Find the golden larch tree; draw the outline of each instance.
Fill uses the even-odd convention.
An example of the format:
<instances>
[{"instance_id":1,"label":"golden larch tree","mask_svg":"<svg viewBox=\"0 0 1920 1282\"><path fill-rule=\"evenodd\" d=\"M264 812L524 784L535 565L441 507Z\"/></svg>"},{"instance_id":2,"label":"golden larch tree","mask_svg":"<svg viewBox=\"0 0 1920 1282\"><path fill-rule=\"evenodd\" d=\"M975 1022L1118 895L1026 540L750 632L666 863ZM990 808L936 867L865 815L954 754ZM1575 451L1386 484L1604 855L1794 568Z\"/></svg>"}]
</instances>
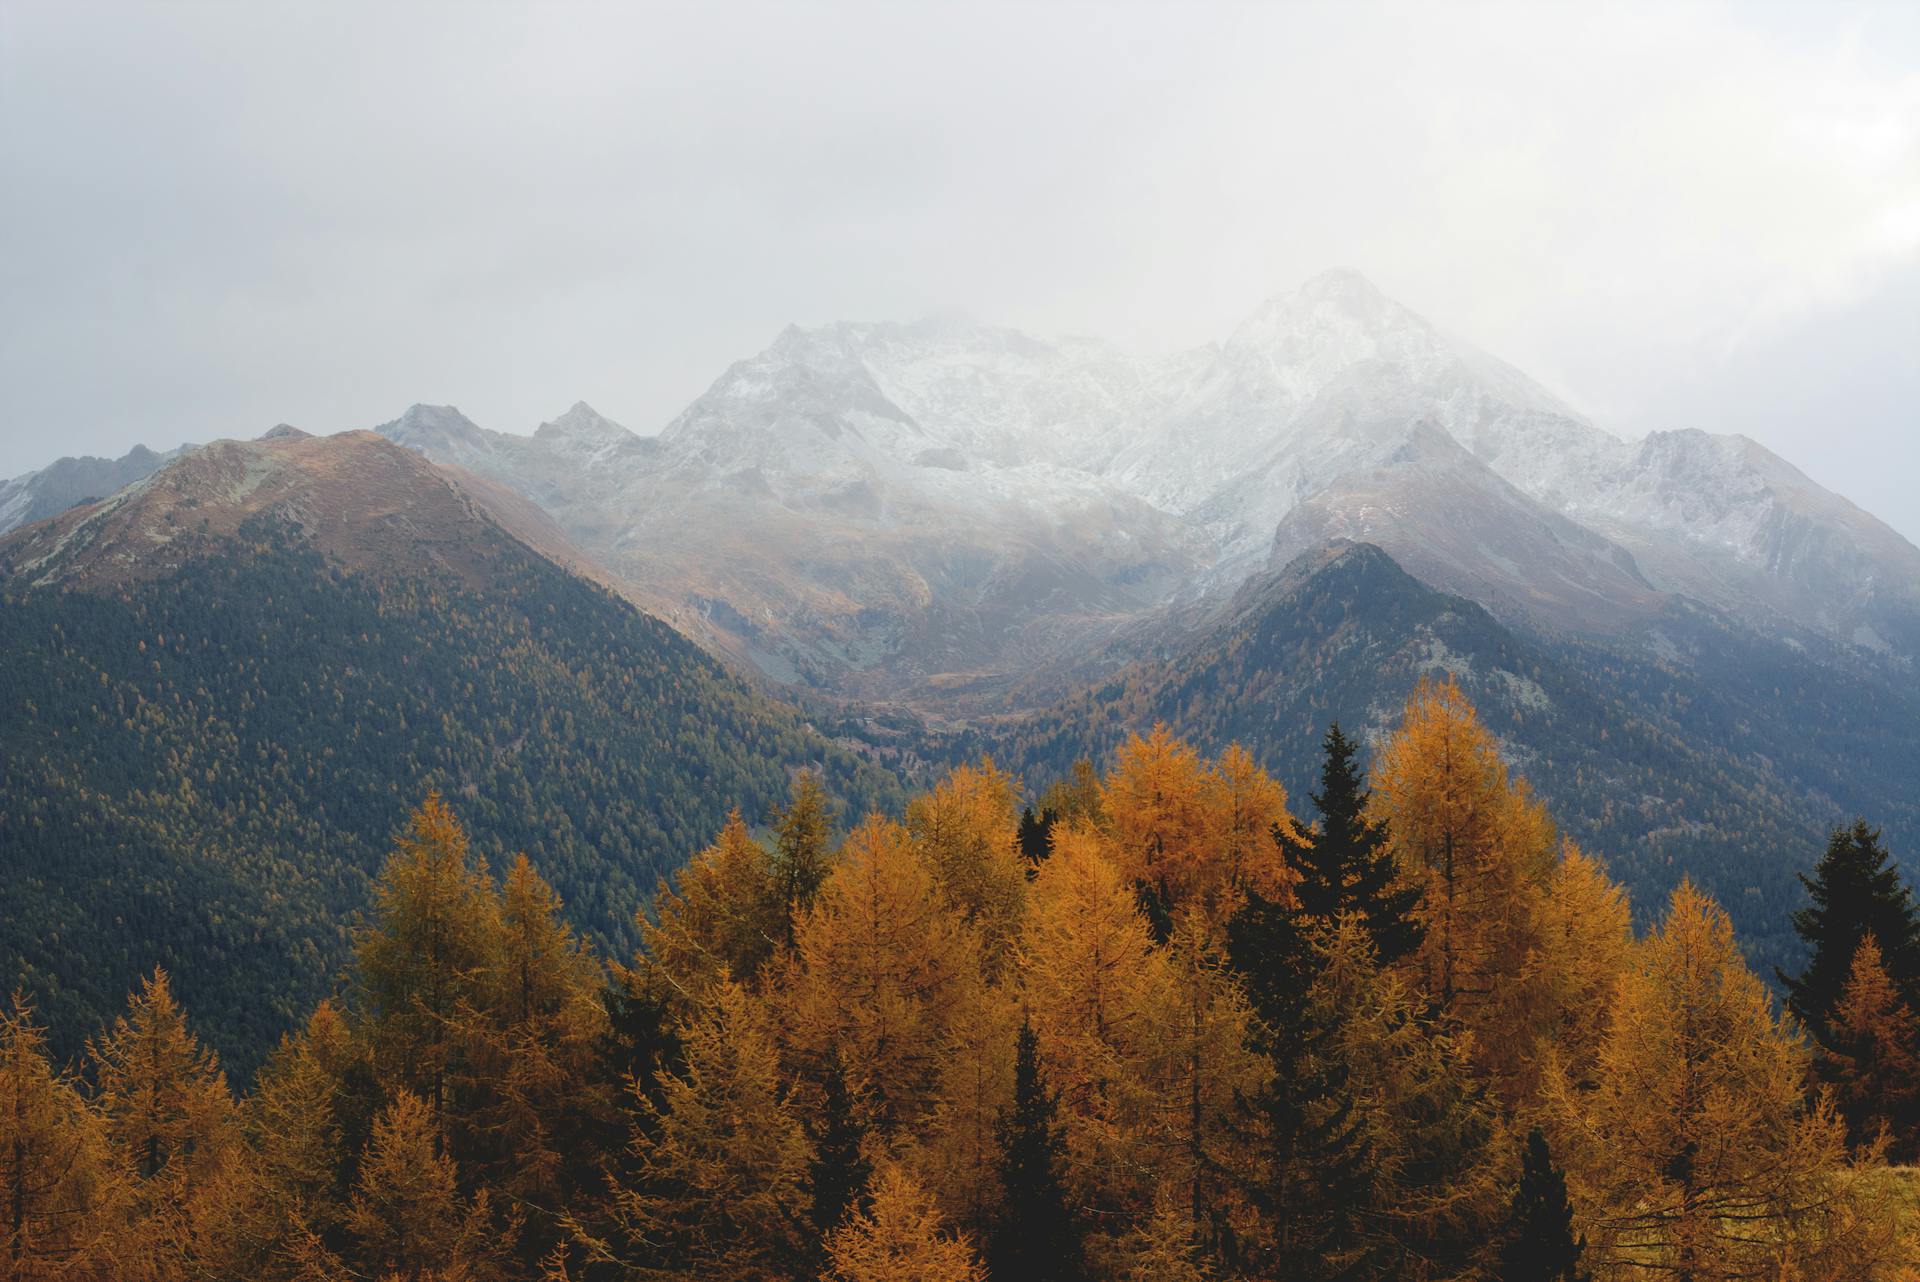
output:
<instances>
[{"instance_id":1,"label":"golden larch tree","mask_svg":"<svg viewBox=\"0 0 1920 1282\"><path fill-rule=\"evenodd\" d=\"M962 765L953 770L930 791L912 798L906 810L906 825L917 848L940 887L968 923L978 930L991 965L998 966L1019 928L1027 890L1027 867L1018 849L1019 783L985 758L977 765Z\"/></svg>"},{"instance_id":2,"label":"golden larch tree","mask_svg":"<svg viewBox=\"0 0 1920 1282\"><path fill-rule=\"evenodd\" d=\"M339 1182L346 1154L343 1126L347 1106L342 1072L356 1055L345 1019L332 1001L322 1001L299 1032L285 1035L258 1075L245 1108L245 1128L261 1162L263 1174L288 1221L288 1232L326 1234L344 1223L347 1203Z\"/></svg>"},{"instance_id":3,"label":"golden larch tree","mask_svg":"<svg viewBox=\"0 0 1920 1282\"><path fill-rule=\"evenodd\" d=\"M1855 1145L1867 1146L1884 1135L1892 1160L1911 1163L1920 1144L1920 1017L1909 1007L1887 973L1877 940L1869 931L1856 951L1841 998L1829 1021L1829 1037L1833 1048L1824 1053L1823 1076L1830 1084Z\"/></svg>"},{"instance_id":4,"label":"golden larch tree","mask_svg":"<svg viewBox=\"0 0 1920 1282\"><path fill-rule=\"evenodd\" d=\"M1597 861L1569 840L1554 869L1539 909L1536 945L1520 977L1527 1009L1514 1011L1514 1024L1500 1040L1514 1052L1500 1061L1507 1071L1505 1100L1514 1107L1524 1107L1536 1097L1540 1083L1539 1066L1549 1045L1557 1052L1560 1067L1580 1082L1591 1083L1613 1001L1614 989L1633 962L1635 945L1628 896Z\"/></svg>"},{"instance_id":5,"label":"golden larch tree","mask_svg":"<svg viewBox=\"0 0 1920 1282\"><path fill-rule=\"evenodd\" d=\"M903 1168L889 1163L876 1172L870 1210L858 1213L827 1238L830 1267L827 1276L832 1282L987 1282L970 1239L948 1231L934 1201Z\"/></svg>"},{"instance_id":6,"label":"golden larch tree","mask_svg":"<svg viewBox=\"0 0 1920 1282\"><path fill-rule=\"evenodd\" d=\"M511 864L501 890L497 948L481 981L481 1007L466 1014L459 1072L459 1152L477 1177L513 1204L533 1209L544 1221L572 1191L565 1176L567 1149L578 1146L586 1134L615 1115L612 1093L596 1074L596 1051L609 1026L601 998L602 971L589 949L564 922L558 897L522 854Z\"/></svg>"},{"instance_id":7,"label":"golden larch tree","mask_svg":"<svg viewBox=\"0 0 1920 1282\"><path fill-rule=\"evenodd\" d=\"M105 1119L89 1104L71 1077L54 1069L31 1005L17 992L9 1009L0 1012L0 1217L0 1275L25 1282L57 1279L106 1279L112 1277L119 1243L114 1240L126 1192L108 1144Z\"/></svg>"},{"instance_id":8,"label":"golden larch tree","mask_svg":"<svg viewBox=\"0 0 1920 1282\"><path fill-rule=\"evenodd\" d=\"M787 1035L797 1054L809 1064L824 1068L836 1054L842 1058L854 1096L872 1113L867 1123L888 1137L920 1123L930 1110L957 1019L984 980L979 936L939 889L902 825L872 816L849 833L839 857L797 933L796 962L775 1001L785 1018Z\"/></svg>"},{"instance_id":9,"label":"golden larch tree","mask_svg":"<svg viewBox=\"0 0 1920 1282\"><path fill-rule=\"evenodd\" d=\"M753 838L737 808L730 812L718 837L678 872L671 887L663 880L656 891L652 914L640 916L641 937L650 959L689 993L699 994L724 974L750 986L756 982L762 965L787 935L786 909L776 886L770 852Z\"/></svg>"},{"instance_id":10,"label":"golden larch tree","mask_svg":"<svg viewBox=\"0 0 1920 1282\"><path fill-rule=\"evenodd\" d=\"M384 1080L404 1085L422 1094L437 1117L447 1104L447 1076L457 1066L468 1015L484 1003L483 985L501 944L500 901L482 860L470 853L468 835L438 793L431 793L410 818L375 888L373 922L358 938L356 971L376 1066Z\"/></svg>"},{"instance_id":11,"label":"golden larch tree","mask_svg":"<svg viewBox=\"0 0 1920 1282\"><path fill-rule=\"evenodd\" d=\"M349 1208L348 1227L357 1248L354 1256L371 1276L410 1282L469 1279L479 1282L500 1275L499 1260L511 1250L512 1237L494 1226L484 1192L468 1205L459 1196L456 1166L446 1152L438 1123L427 1101L403 1087L376 1119Z\"/></svg>"},{"instance_id":12,"label":"golden larch tree","mask_svg":"<svg viewBox=\"0 0 1920 1282\"><path fill-rule=\"evenodd\" d=\"M999 985L982 985L972 991L957 1010L937 1084L933 1109L911 1154L911 1167L951 1221L982 1236L1000 1197L1000 1123L1013 1103L1014 1075L1013 1049L1021 1018L1015 994Z\"/></svg>"},{"instance_id":13,"label":"golden larch tree","mask_svg":"<svg viewBox=\"0 0 1920 1282\"><path fill-rule=\"evenodd\" d=\"M1583 1090L1562 1075L1548 1078L1542 1091L1555 1154L1562 1155L1599 1264L1617 1272L1684 1282L1776 1276L1792 1262L1802 1265L1846 1247L1833 1234L1856 1220L1833 1212L1845 1193L1845 1129L1828 1103L1807 1101L1807 1050L1772 1008L1768 992L1743 962L1724 911L1687 881L1672 895L1667 915L1619 983L1591 1085Z\"/></svg>"},{"instance_id":14,"label":"golden larch tree","mask_svg":"<svg viewBox=\"0 0 1920 1282\"><path fill-rule=\"evenodd\" d=\"M1216 803L1215 784L1207 765L1189 745L1171 735L1164 725L1156 725L1147 737L1133 735L1118 751L1101 787L1101 800L1111 838L1110 856L1125 879L1144 887L1170 908L1203 889L1220 875L1223 863L1223 817Z\"/></svg>"},{"instance_id":15,"label":"golden larch tree","mask_svg":"<svg viewBox=\"0 0 1920 1282\"><path fill-rule=\"evenodd\" d=\"M1558 843L1550 818L1523 786L1511 782L1494 741L1455 682L1423 679L1408 700L1401 727L1381 752L1373 776L1373 805L1387 822L1397 860L1424 888L1420 912L1426 936L1411 962L1437 1007L1464 1020L1476 1035L1483 1066L1502 1080L1514 1077L1513 1062L1532 1053L1531 1037L1521 1030L1528 999L1518 981L1538 936L1539 916Z\"/></svg>"},{"instance_id":16,"label":"golden larch tree","mask_svg":"<svg viewBox=\"0 0 1920 1282\"><path fill-rule=\"evenodd\" d=\"M658 1100L640 1094L634 1101L642 1116L630 1141L636 1174L614 1186L610 1231L581 1231L579 1244L590 1259L622 1270L625 1277L684 1282L718 1277L753 1282L783 1278L808 1252L801 1230L807 1219L809 1146L801 1124L790 1107L771 1028L759 1001L730 979L713 988L709 1005L684 1030L684 1069L660 1084Z\"/></svg>"},{"instance_id":17,"label":"golden larch tree","mask_svg":"<svg viewBox=\"0 0 1920 1282\"><path fill-rule=\"evenodd\" d=\"M1230 916L1240 901L1236 891L1248 886L1271 900L1286 901L1298 876L1284 858L1274 830L1295 841L1302 839L1301 826L1289 810L1286 789L1260 766L1245 748L1235 742L1222 753L1210 772L1209 791L1220 841L1220 866L1209 879L1206 894L1221 901L1207 904L1208 915L1218 924Z\"/></svg>"},{"instance_id":18,"label":"golden larch tree","mask_svg":"<svg viewBox=\"0 0 1920 1282\"><path fill-rule=\"evenodd\" d=\"M1103 835L1082 823L1054 831L1054 850L1035 880L1028 922L1017 950L1020 982L1049 1082L1060 1097L1060 1118L1069 1154L1069 1181L1084 1194L1110 1201L1136 1202L1151 1197L1155 1147L1150 1124L1160 1108L1151 1071L1164 1050L1162 1021L1172 1006L1166 955L1154 946L1147 921L1136 904L1134 888L1105 853Z\"/></svg>"}]
</instances>

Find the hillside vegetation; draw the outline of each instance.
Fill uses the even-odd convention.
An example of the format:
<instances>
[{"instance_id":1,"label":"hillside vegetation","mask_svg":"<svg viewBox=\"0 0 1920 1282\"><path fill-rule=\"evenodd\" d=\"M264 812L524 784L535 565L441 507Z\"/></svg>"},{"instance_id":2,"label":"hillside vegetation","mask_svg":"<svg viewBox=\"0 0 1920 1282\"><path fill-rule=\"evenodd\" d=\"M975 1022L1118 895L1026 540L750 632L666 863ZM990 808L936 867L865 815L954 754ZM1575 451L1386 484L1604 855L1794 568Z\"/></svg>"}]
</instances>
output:
<instances>
[{"instance_id":1,"label":"hillside vegetation","mask_svg":"<svg viewBox=\"0 0 1920 1282\"><path fill-rule=\"evenodd\" d=\"M632 943L632 918L657 876L673 870L734 805L764 820L801 766L823 767L830 786L857 806L897 803L896 784L817 735L790 710L754 692L670 629L495 530L458 575L426 563L361 573L321 554L296 525L262 514L232 538L210 541L167 577L135 579L106 592L33 587L16 574L0 603L0 959L64 1031L82 1028L115 1006L131 979L161 964L174 972L213 1042L244 1068L330 987L392 834L425 789L440 788L484 837L480 848L498 864L520 850L567 898L580 928L616 950Z\"/></svg>"},{"instance_id":2,"label":"hillside vegetation","mask_svg":"<svg viewBox=\"0 0 1920 1282\"><path fill-rule=\"evenodd\" d=\"M638 953L614 962L570 929L561 899L525 858L494 874L443 797L428 796L393 844L341 990L278 1046L248 1095L236 1099L162 972L89 1045L84 1078L60 1070L28 997L0 1016L0 1092L14 1141L0 1165L0 1253L17 1279L382 1279L914 1282L1196 1282L1207 1278L1311 1282L1618 1282L1655 1275L1698 1282L1913 1282L1920 1244L1906 1172L1920 1135L1911 1067L1920 1050L1920 916L1867 825L1834 832L1796 924L1813 958L1792 984L1793 1019L1777 1011L1713 898L1682 881L1644 934L1631 929L1624 892L1508 771L1457 684L1421 683L1366 778L1344 736L1328 732L1309 824L1279 784L1236 748L1207 759L1163 730L1125 741L1105 776L1081 775L1022 817L1018 782L987 762L956 769L894 819L867 816L845 833L816 778L802 774L766 842L735 815L654 900Z\"/></svg>"}]
</instances>

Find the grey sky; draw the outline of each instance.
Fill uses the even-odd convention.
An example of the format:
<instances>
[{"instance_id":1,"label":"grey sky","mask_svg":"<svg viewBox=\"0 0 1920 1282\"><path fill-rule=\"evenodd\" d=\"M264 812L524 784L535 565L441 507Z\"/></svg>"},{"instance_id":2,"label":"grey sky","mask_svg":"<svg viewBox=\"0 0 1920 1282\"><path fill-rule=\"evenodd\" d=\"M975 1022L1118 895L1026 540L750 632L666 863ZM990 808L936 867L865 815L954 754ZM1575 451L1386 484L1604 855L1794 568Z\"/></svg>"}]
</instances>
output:
<instances>
[{"instance_id":1,"label":"grey sky","mask_svg":"<svg viewBox=\"0 0 1920 1282\"><path fill-rule=\"evenodd\" d=\"M657 430L734 359L759 349L787 322L911 316L945 304L1041 333L1094 332L1146 351L1221 337L1262 298L1330 265L1353 265L1421 313L1523 367L1623 434L1676 425L1747 431L1917 539L1920 535L1920 6L911 4L113 6L4 0L0 26L0 476L71 454L257 433L282 420L320 431L376 424L416 401L454 402L483 425L523 432L580 398L639 431Z\"/></svg>"}]
</instances>

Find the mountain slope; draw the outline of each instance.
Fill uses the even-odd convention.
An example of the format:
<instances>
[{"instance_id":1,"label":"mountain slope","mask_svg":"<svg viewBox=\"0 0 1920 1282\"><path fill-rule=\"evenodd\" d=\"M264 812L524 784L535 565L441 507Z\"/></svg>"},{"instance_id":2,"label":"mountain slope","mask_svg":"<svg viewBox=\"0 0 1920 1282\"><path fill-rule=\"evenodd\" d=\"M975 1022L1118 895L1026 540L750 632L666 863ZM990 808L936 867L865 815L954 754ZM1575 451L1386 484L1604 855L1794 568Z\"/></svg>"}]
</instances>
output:
<instances>
[{"instance_id":1,"label":"mountain slope","mask_svg":"<svg viewBox=\"0 0 1920 1282\"><path fill-rule=\"evenodd\" d=\"M1428 588L1371 545L1346 543L1309 552L1283 570L1250 583L1217 622L1168 659L1138 664L1071 699L967 742L967 750L990 749L1036 784L1062 774L1077 756L1103 758L1129 734L1161 721L1210 751L1241 741L1305 804L1320 737L1330 720L1374 741L1397 721L1405 695L1423 674L1451 674L1461 682L1517 769L1527 776L1571 835L1607 860L1645 909L1655 907L1684 871L1722 898L1759 957L1784 960L1796 948L1785 923L1801 894L1793 875L1816 857L1826 827L1864 812L1884 823L1897 850L1920 844L1920 812L1908 785L1920 772L1920 697L1897 672L1844 660L1818 661L1795 647L1754 637L1709 612L1677 603L1649 622L1639 644L1617 647L1537 637L1511 627L1470 601ZM1659 663L1637 656L1657 646L1669 656Z\"/></svg>"},{"instance_id":2,"label":"mountain slope","mask_svg":"<svg viewBox=\"0 0 1920 1282\"><path fill-rule=\"evenodd\" d=\"M140 972L165 963L224 1051L243 1068L331 983L392 832L428 788L442 789L495 862L524 849L568 901L571 914L611 947L630 947L632 914L654 883L706 840L735 802L757 821L784 797L792 769L816 763L853 806L890 803L897 785L815 734L793 711L756 694L668 627L532 550L474 493L416 455L363 432L338 437L218 443L189 455L117 497L0 539L0 847L0 955L47 1007L52 1025L79 1030L117 1005Z\"/></svg>"},{"instance_id":3,"label":"mountain slope","mask_svg":"<svg viewBox=\"0 0 1920 1282\"><path fill-rule=\"evenodd\" d=\"M450 410L418 406L379 431L436 459L469 468L532 497L642 606L774 679L862 699L900 702L945 717L975 715L1023 687L1059 691L1088 660L1211 601L1332 536L1375 540L1426 580L1494 607L1501 617L1541 631L1618 637L1682 596L1712 606L1762 636L1814 636L1905 659L1920 657L1920 549L1747 439L1683 430L1628 443L1586 419L1522 373L1434 326L1350 271L1332 271L1262 303L1222 341L1160 358L1136 358L1090 338L1047 341L947 314L915 322L788 328L763 351L730 367L656 438L636 438L580 406L528 438L484 431Z\"/></svg>"}]
</instances>

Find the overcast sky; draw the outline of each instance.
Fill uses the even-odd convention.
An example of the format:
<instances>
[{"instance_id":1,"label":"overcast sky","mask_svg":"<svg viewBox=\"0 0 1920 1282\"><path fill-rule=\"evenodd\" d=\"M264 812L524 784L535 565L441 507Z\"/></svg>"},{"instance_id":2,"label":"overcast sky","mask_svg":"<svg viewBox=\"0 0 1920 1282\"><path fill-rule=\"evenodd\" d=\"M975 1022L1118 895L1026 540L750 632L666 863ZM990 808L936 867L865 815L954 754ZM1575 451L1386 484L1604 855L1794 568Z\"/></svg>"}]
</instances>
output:
<instances>
[{"instance_id":1,"label":"overcast sky","mask_svg":"<svg viewBox=\"0 0 1920 1282\"><path fill-rule=\"evenodd\" d=\"M788 322L910 317L945 305L1044 334L1092 332L1148 352L1220 338L1263 298L1331 265L1355 266L1417 311L1523 367L1624 436L1677 425L1747 432L1920 540L1920 5L1020 4L376 5L110 5L0 1L0 476L67 454L256 434L282 420L319 432L373 425L416 401L455 403L484 426L526 432L580 398L642 433L657 430L735 359L761 348Z\"/></svg>"}]
</instances>

